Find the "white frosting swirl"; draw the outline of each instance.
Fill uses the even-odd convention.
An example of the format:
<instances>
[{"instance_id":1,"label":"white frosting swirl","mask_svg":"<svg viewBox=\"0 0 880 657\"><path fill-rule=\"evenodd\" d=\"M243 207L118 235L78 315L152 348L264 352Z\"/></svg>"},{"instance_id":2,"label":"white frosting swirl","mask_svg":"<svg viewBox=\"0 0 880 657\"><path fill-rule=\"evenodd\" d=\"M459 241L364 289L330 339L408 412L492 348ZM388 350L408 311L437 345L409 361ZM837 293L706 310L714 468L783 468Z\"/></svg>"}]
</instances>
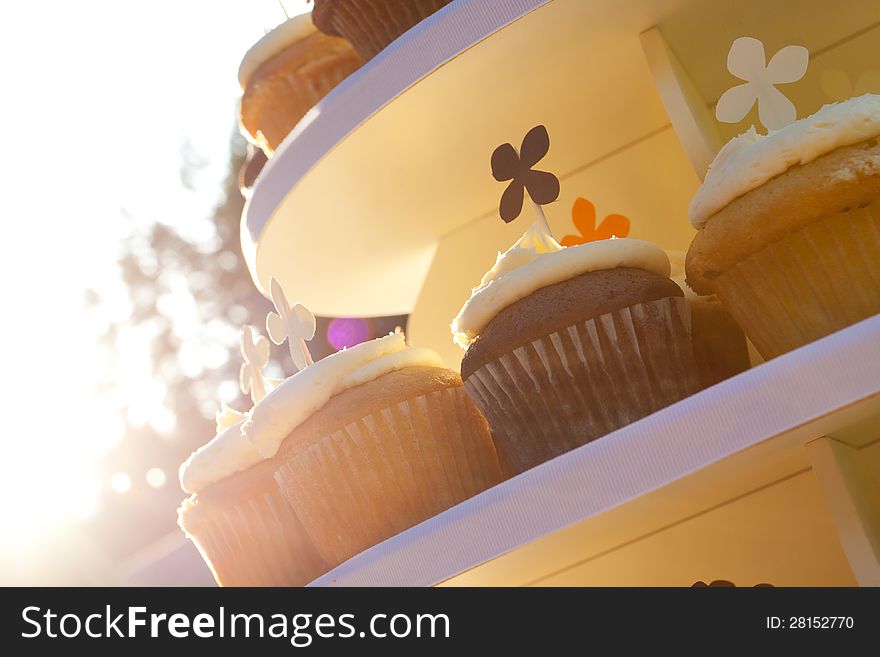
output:
<instances>
[{"instance_id":1,"label":"white frosting swirl","mask_svg":"<svg viewBox=\"0 0 880 657\"><path fill-rule=\"evenodd\" d=\"M241 428L248 415L221 402L219 411L215 414L216 434L213 439L194 452L190 456L179 468L179 480L182 488L188 493L196 493L212 483L219 481L237 472L245 470L262 460L258 453L250 442L245 439L241 432ZM282 382L276 379L266 378L264 381L267 391L271 391Z\"/></svg>"},{"instance_id":2,"label":"white frosting swirl","mask_svg":"<svg viewBox=\"0 0 880 657\"><path fill-rule=\"evenodd\" d=\"M553 237L545 233L537 220L527 230L505 253L498 252L496 262L483 277L475 290L479 289L499 277L535 260L538 254L558 252L564 249Z\"/></svg>"},{"instance_id":3,"label":"white frosting swirl","mask_svg":"<svg viewBox=\"0 0 880 657\"><path fill-rule=\"evenodd\" d=\"M242 432L264 458L271 458L276 453L282 442L294 429L322 407L335 395L347 389L373 380L387 373L415 366L446 368L439 356L430 349L407 347L402 334L394 333L333 354L291 376L265 397L252 410L249 418L243 425Z\"/></svg>"},{"instance_id":4,"label":"white frosting swirl","mask_svg":"<svg viewBox=\"0 0 880 657\"><path fill-rule=\"evenodd\" d=\"M838 148L867 140L880 135L880 95L868 94L841 102L826 105L811 116L764 135L759 135L753 125L749 130L728 142L719 152L710 166L705 179L690 204L689 217L694 228L700 229L709 218L737 198L758 187L795 165L807 163Z\"/></svg>"},{"instance_id":5,"label":"white frosting swirl","mask_svg":"<svg viewBox=\"0 0 880 657\"><path fill-rule=\"evenodd\" d=\"M262 457L250 442L243 437L241 430L244 418L221 431L209 442L194 452L180 467L179 476L181 486L187 493L197 493L212 484L236 473L247 469L261 461Z\"/></svg>"},{"instance_id":6,"label":"white frosting swirl","mask_svg":"<svg viewBox=\"0 0 880 657\"><path fill-rule=\"evenodd\" d=\"M499 253L495 264L472 291L471 296L450 324L455 342L465 349L479 333L500 311L537 290L588 272L624 267L639 268L668 277L670 272L669 260L663 250L650 242L629 238L599 240L571 247L562 247L535 224L506 252Z\"/></svg>"},{"instance_id":7,"label":"white frosting swirl","mask_svg":"<svg viewBox=\"0 0 880 657\"><path fill-rule=\"evenodd\" d=\"M224 402L220 402L220 409L215 415L216 432L219 434L224 430L234 425L242 422L245 418L245 413L239 411L229 406Z\"/></svg>"},{"instance_id":8,"label":"white frosting swirl","mask_svg":"<svg viewBox=\"0 0 880 657\"><path fill-rule=\"evenodd\" d=\"M317 31L312 22L311 11L291 18L278 26L266 34L247 51L242 60L238 72L238 79L242 90L246 88L251 76L260 65L292 44L309 36Z\"/></svg>"}]
</instances>

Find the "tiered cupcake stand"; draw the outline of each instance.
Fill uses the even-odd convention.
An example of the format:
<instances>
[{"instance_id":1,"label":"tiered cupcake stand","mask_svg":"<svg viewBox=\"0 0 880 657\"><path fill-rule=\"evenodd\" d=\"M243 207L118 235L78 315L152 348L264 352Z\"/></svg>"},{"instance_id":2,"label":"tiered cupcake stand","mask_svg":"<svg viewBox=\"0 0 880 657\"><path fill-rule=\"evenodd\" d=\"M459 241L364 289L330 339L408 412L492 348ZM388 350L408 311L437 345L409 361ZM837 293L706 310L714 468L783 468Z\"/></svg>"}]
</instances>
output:
<instances>
[{"instance_id":1,"label":"tiered cupcake stand","mask_svg":"<svg viewBox=\"0 0 880 657\"><path fill-rule=\"evenodd\" d=\"M455 368L462 355L448 333L448 323L495 257L527 227L525 217L505 226L495 211L502 188L489 174L489 154L499 143L518 140L533 124L546 124L553 144L542 166L560 176L561 199L544 209L557 236L574 232L569 213L575 197L587 197L603 215L620 212L632 219L632 235L684 252L693 234L687 219L687 205L720 144L757 121L755 109L739 124L717 124L712 106L737 80L724 69L727 50L739 35L761 38L769 55L794 42L811 50L809 73L786 91L803 117L831 100L830 92L880 58L880 4L863 0L795 0L726 2L722 0L457 0L407 33L322 101L285 141L258 179L242 220L242 243L256 284L265 290L270 275L319 315L362 316L411 313L408 336L413 344L433 347ZM355 557L314 582L318 585L688 585L698 580L726 579L741 585L880 585L880 315L769 362L501 484Z\"/></svg>"}]
</instances>

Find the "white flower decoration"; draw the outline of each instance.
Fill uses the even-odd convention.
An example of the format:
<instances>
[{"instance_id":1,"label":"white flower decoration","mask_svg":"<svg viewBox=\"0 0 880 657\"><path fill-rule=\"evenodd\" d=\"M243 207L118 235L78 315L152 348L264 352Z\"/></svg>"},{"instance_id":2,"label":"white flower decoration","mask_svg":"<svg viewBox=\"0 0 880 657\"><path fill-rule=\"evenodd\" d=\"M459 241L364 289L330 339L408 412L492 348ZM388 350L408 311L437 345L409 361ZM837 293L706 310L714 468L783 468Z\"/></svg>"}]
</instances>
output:
<instances>
[{"instance_id":1,"label":"white flower decoration","mask_svg":"<svg viewBox=\"0 0 880 657\"><path fill-rule=\"evenodd\" d=\"M255 330L250 326L245 326L242 330L240 338L240 349L244 361L240 370L240 388L244 394L250 394L252 400L255 404L267 394L266 384L261 372L262 368L268 364L270 353L269 341L261 335L257 334L256 340L254 336Z\"/></svg>"},{"instance_id":2,"label":"white flower decoration","mask_svg":"<svg viewBox=\"0 0 880 657\"><path fill-rule=\"evenodd\" d=\"M314 337L316 329L316 321L314 316L304 305L296 303L292 308L288 303L280 285L275 278L270 278L270 295L276 310L267 316L266 325L270 339L277 345L283 344L287 339L290 355L297 370L301 370L314 363L306 345L306 341Z\"/></svg>"},{"instance_id":3,"label":"white flower decoration","mask_svg":"<svg viewBox=\"0 0 880 657\"><path fill-rule=\"evenodd\" d=\"M746 82L731 88L722 95L716 106L716 119L726 123L737 123L743 119L757 101L760 122L768 129L775 130L795 121L797 117L796 109L792 102L773 85L799 81L806 72L809 60L809 51L801 46L790 45L780 49L766 65L764 46L760 40L749 37L740 37L734 41L728 54L727 67L732 74Z\"/></svg>"}]
</instances>

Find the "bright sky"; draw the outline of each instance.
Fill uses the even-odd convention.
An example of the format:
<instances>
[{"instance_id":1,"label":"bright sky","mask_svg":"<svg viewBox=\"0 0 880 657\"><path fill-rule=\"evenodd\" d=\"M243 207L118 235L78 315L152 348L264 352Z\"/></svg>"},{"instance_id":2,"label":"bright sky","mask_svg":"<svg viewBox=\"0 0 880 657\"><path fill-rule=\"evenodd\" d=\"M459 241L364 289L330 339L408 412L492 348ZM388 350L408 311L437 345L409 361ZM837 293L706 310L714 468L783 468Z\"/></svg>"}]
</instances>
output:
<instances>
[{"instance_id":1,"label":"bright sky","mask_svg":"<svg viewBox=\"0 0 880 657\"><path fill-rule=\"evenodd\" d=\"M160 406L162 385L150 380L148 353L135 332L121 348L127 364L115 398L97 399L91 392L101 356L94 344L94 323L83 313L83 291L95 286L112 301L106 321L122 319L129 313L125 292L112 267L130 227L120 212L123 208L138 222L163 221L194 237L212 234L208 215L220 192L239 89L235 73L242 55L255 40L285 17L277 0L156 0L147 2L55 1L5 3L0 28L0 71L4 87L0 116L5 130L5 151L0 163L3 197L3 255L0 261L5 306L11 310L3 323L3 398L7 405L0 441L0 514L4 522L0 551L21 550L61 520L94 514L99 482L92 473L97 458L122 436L117 404L120 399L140 399L143 419L168 424ZM180 183L181 145L186 141L207 164L196 179L197 193L188 192ZM306 9L305 0L284 2L290 15ZM182 326L188 321L184 302L179 310Z\"/></svg>"}]
</instances>

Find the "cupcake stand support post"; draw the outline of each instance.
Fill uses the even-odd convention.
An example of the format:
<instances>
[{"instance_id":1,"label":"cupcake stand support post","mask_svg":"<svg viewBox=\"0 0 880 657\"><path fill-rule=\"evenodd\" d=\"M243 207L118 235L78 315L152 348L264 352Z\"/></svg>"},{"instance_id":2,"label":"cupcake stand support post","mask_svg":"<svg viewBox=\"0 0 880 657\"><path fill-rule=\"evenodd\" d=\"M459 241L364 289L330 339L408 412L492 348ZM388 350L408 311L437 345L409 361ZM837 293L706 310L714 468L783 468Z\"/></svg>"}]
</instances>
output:
<instances>
[{"instance_id":1,"label":"cupcake stand support post","mask_svg":"<svg viewBox=\"0 0 880 657\"><path fill-rule=\"evenodd\" d=\"M658 27L654 27L640 34L641 44L654 81L672 125L698 176L702 179L715 155L723 144L707 102L701 95L675 55L666 42Z\"/></svg>"},{"instance_id":2,"label":"cupcake stand support post","mask_svg":"<svg viewBox=\"0 0 880 657\"><path fill-rule=\"evenodd\" d=\"M832 436L823 437L806 444L808 456L830 512L839 538L855 577L861 586L880 586L880 427L874 418Z\"/></svg>"}]
</instances>

